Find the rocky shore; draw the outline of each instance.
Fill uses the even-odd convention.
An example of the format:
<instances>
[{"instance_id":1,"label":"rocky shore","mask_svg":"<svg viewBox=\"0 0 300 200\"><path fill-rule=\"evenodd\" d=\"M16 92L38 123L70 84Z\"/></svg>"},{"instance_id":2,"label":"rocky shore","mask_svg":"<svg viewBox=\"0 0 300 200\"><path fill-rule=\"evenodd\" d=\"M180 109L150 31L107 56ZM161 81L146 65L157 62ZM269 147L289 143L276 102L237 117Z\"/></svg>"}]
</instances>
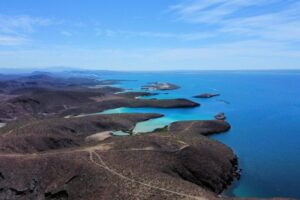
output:
<instances>
[{"instance_id":1,"label":"rocky shore","mask_svg":"<svg viewBox=\"0 0 300 200\"><path fill-rule=\"evenodd\" d=\"M2 94L10 97L0 102L0 122L8 124L0 129L0 199L15 199L19 200L38 199L54 200L81 199L94 200L105 199L168 199L173 200L180 199L206 199L210 200L219 199L234 199L220 195L238 176L238 158L229 147L205 136L225 132L230 129L230 124L223 120L193 121L181 121L172 123L169 127L149 134L121 137L111 135L111 131L123 131L127 132L133 129L138 122L161 117L160 113L136 114L126 114L84 115L118 107L141 107L180 108L200 106L198 103L185 99L171 99L167 100L147 99L136 99L136 96L153 95L149 93L118 93L121 89L109 87L91 88L91 86L102 84L97 81L78 78L74 83L70 77L60 78L49 76L45 77L35 74L34 76L20 77L0 83L5 86L2 90Z\"/></svg>"}]
</instances>

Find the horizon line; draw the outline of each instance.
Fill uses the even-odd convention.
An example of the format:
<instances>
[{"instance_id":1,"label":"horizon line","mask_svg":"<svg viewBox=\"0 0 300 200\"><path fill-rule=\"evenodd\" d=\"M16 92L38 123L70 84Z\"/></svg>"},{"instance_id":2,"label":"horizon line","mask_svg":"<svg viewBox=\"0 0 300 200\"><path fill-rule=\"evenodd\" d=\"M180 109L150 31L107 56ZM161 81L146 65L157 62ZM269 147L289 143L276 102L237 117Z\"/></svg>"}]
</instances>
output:
<instances>
[{"instance_id":1,"label":"horizon line","mask_svg":"<svg viewBox=\"0 0 300 200\"><path fill-rule=\"evenodd\" d=\"M242 69L230 69L232 68L226 69L171 69L153 70L149 70L149 69L145 70L131 69L126 70L122 69L110 69L96 68L76 67L66 67L60 66L44 67L40 66L42 67L0 67L0 74L2 70L7 71L19 70L22 71L64 71L68 70L91 71L97 71L118 72L171 72L192 71L241 71L300 71L300 68L287 68L289 69L282 68L278 68L258 69L254 68Z\"/></svg>"}]
</instances>

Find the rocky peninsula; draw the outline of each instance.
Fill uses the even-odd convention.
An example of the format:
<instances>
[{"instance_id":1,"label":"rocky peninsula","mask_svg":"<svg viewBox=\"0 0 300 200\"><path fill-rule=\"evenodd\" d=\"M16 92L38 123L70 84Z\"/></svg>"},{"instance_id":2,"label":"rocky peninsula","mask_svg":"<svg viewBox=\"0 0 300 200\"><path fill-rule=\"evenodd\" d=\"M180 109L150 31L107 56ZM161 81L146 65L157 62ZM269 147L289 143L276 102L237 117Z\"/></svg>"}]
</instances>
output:
<instances>
[{"instance_id":1,"label":"rocky peninsula","mask_svg":"<svg viewBox=\"0 0 300 200\"><path fill-rule=\"evenodd\" d=\"M72 77L55 77L36 74L23 77L16 76L11 80L7 80L0 82L2 86L1 95L8 97L0 102L0 113L1 123L8 123L0 129L0 199L43 199L50 200L85 199L89 200L110 199L167 199L171 200L192 199L204 200L235 199L220 195L238 176L238 160L231 148L206 136L213 134L227 132L230 128L229 122L221 120L195 121L181 121L173 123L165 129L147 134L122 137L110 135L111 131L130 131L139 122L161 117L160 113L88 115L108 109L122 107L133 107L188 108L200 105L187 99L158 100L154 99L136 99L135 97L150 94L148 93L118 93L122 89L110 87L91 88L91 86L102 84L98 81L85 78L78 78L75 82Z\"/></svg>"}]
</instances>

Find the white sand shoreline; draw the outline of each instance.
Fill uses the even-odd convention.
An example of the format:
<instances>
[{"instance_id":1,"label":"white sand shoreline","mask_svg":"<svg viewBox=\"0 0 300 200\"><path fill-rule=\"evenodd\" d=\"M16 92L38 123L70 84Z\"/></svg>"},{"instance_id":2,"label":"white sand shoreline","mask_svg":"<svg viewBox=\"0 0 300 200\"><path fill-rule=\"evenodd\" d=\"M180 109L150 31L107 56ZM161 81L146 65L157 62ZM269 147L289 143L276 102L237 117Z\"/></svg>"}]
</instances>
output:
<instances>
[{"instance_id":1,"label":"white sand shoreline","mask_svg":"<svg viewBox=\"0 0 300 200\"><path fill-rule=\"evenodd\" d=\"M6 127L6 123L0 123L0 128L4 127L5 125Z\"/></svg>"}]
</instances>

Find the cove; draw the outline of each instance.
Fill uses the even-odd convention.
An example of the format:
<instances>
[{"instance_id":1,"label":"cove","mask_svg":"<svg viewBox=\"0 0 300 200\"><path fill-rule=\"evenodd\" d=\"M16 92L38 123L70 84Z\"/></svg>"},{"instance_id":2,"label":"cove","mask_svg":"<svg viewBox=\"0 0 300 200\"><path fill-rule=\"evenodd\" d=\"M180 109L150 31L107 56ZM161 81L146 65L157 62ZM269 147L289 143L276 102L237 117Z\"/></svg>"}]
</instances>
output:
<instances>
[{"instance_id":1,"label":"cove","mask_svg":"<svg viewBox=\"0 0 300 200\"><path fill-rule=\"evenodd\" d=\"M133 131L134 134L139 133L145 133L154 131L155 129L162 128L168 125L173 122L177 121L190 120L208 120L213 119L213 116L208 114L197 115L193 115L191 110L195 108L174 109L170 109L148 108L130 108L122 107L124 108L120 108L108 110L100 113L103 114L124 113L157 113L164 114L164 116L160 118L152 119L142 122L137 123Z\"/></svg>"}]
</instances>

